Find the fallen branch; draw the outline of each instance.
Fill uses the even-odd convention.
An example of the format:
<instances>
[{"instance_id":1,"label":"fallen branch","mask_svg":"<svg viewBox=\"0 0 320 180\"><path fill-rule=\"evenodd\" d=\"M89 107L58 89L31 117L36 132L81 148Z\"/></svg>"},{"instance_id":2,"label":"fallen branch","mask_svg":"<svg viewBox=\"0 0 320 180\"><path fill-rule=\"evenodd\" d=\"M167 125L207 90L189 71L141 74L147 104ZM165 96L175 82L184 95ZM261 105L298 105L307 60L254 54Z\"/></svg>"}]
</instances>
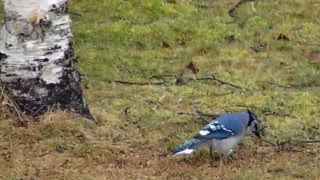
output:
<instances>
[{"instance_id":1,"label":"fallen branch","mask_svg":"<svg viewBox=\"0 0 320 180\"><path fill-rule=\"evenodd\" d=\"M69 14L74 15L80 17L82 17L82 15L78 13L71 11L69 11Z\"/></svg>"},{"instance_id":2,"label":"fallen branch","mask_svg":"<svg viewBox=\"0 0 320 180\"><path fill-rule=\"evenodd\" d=\"M209 117L214 119L215 118L219 116L218 114L210 114L199 112L179 112L176 114L181 115L188 115L198 117Z\"/></svg>"},{"instance_id":3,"label":"fallen branch","mask_svg":"<svg viewBox=\"0 0 320 180\"><path fill-rule=\"evenodd\" d=\"M230 86L236 88L244 90L249 90L249 89L241 87L241 86L233 84L234 83L227 82L219 79L215 77L216 76L212 74L212 77L202 78L191 78L180 76L176 76L176 82L175 84L179 86L181 86L188 83L188 82L193 81L205 81L209 80L216 81L222 84Z\"/></svg>"},{"instance_id":4,"label":"fallen branch","mask_svg":"<svg viewBox=\"0 0 320 180\"><path fill-rule=\"evenodd\" d=\"M162 75L154 75L149 78L150 79L162 79L166 77L170 77L173 78L177 75L174 75L170 74L172 75L168 74L164 74Z\"/></svg>"},{"instance_id":5,"label":"fallen branch","mask_svg":"<svg viewBox=\"0 0 320 180\"><path fill-rule=\"evenodd\" d=\"M191 81L202 81L209 80L216 81L222 84L231 86L232 87L244 90L249 90L246 88L244 88L238 85L218 79L212 74L212 77L206 78L193 78L185 77L180 75L155 75L150 77L150 79L154 78L155 79L162 79L162 77L172 77L174 76L176 79L175 85L180 86L184 85ZM167 86L167 84L165 81L159 82L134 82L118 80L110 81L112 80L106 80L107 83L116 83L130 85L138 85L143 86L150 85L163 86Z\"/></svg>"},{"instance_id":6,"label":"fallen branch","mask_svg":"<svg viewBox=\"0 0 320 180\"><path fill-rule=\"evenodd\" d=\"M295 84L291 84L283 85L275 83L270 83L273 85L283 88L288 88L286 89L293 88L304 88L313 87L312 85L311 87L309 83Z\"/></svg>"},{"instance_id":7,"label":"fallen branch","mask_svg":"<svg viewBox=\"0 0 320 180\"><path fill-rule=\"evenodd\" d=\"M281 151L296 152L302 152L302 150L298 150L297 147L304 148L306 147L302 147L298 145L302 144L305 144L320 143L320 140L312 140L302 141L298 141L294 143L291 142L291 140L287 140L285 141L279 142L279 140L277 140L276 145L278 148L277 152Z\"/></svg>"},{"instance_id":8,"label":"fallen branch","mask_svg":"<svg viewBox=\"0 0 320 180\"><path fill-rule=\"evenodd\" d=\"M213 81L214 80L220 82L222 84L228 85L239 89L247 90L249 89L245 88L242 87L228 82L218 79L212 74Z\"/></svg>"},{"instance_id":9,"label":"fallen branch","mask_svg":"<svg viewBox=\"0 0 320 180\"><path fill-rule=\"evenodd\" d=\"M206 9L210 9L215 7L215 5L213 4L208 5L206 4L195 4L193 5L197 8Z\"/></svg>"},{"instance_id":10,"label":"fallen branch","mask_svg":"<svg viewBox=\"0 0 320 180\"><path fill-rule=\"evenodd\" d=\"M112 81L110 80L106 80L107 83L116 83L130 85L135 85L144 86L151 85L162 86L166 86L168 85L164 82L132 82L126 81L116 80Z\"/></svg>"},{"instance_id":11,"label":"fallen branch","mask_svg":"<svg viewBox=\"0 0 320 180\"><path fill-rule=\"evenodd\" d=\"M269 110L268 111L264 111L264 114L267 115L271 115L276 116L285 117L298 118L296 116L289 114L285 114L273 111Z\"/></svg>"},{"instance_id":12,"label":"fallen branch","mask_svg":"<svg viewBox=\"0 0 320 180\"><path fill-rule=\"evenodd\" d=\"M232 92L223 93L219 94L221 93L212 93L213 96L217 97L226 96L234 93L234 91L230 91Z\"/></svg>"},{"instance_id":13,"label":"fallen branch","mask_svg":"<svg viewBox=\"0 0 320 180\"><path fill-rule=\"evenodd\" d=\"M230 9L228 13L230 17L231 17L235 18L236 16L235 17L235 12L238 8L246 3L251 2L257 1L255 0L240 0L234 7Z\"/></svg>"},{"instance_id":14,"label":"fallen branch","mask_svg":"<svg viewBox=\"0 0 320 180\"><path fill-rule=\"evenodd\" d=\"M320 140L309 140L307 141L300 141L293 144L291 145L295 146L301 144L307 144L320 143Z\"/></svg>"},{"instance_id":15,"label":"fallen branch","mask_svg":"<svg viewBox=\"0 0 320 180\"><path fill-rule=\"evenodd\" d=\"M274 146L277 146L277 144L276 144L264 139L261 139L262 141Z\"/></svg>"}]
</instances>

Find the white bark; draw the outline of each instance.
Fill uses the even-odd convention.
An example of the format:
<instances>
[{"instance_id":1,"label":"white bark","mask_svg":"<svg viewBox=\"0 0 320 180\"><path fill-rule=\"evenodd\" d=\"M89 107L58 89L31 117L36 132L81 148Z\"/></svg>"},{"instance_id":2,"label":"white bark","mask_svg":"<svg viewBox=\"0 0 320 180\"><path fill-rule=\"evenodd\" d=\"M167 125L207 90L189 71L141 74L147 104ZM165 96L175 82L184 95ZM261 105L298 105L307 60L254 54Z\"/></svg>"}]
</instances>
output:
<instances>
[{"instance_id":1,"label":"white bark","mask_svg":"<svg viewBox=\"0 0 320 180\"><path fill-rule=\"evenodd\" d=\"M7 18L17 18L17 21L13 20L11 21L5 20L5 26L3 27L2 34L4 42L0 44L0 51L1 51L9 56L2 62L3 66L1 71L7 74L14 74L24 79L39 77L47 83L59 83L62 72L62 68L55 64L60 59L64 58L64 52L68 50L71 37L70 24L70 20L68 15L56 16L56 14L48 11L53 4L64 4L66 0L6 0L4 5L6 14L11 16ZM44 35L40 23L35 21L40 18L48 18L52 23L52 29ZM8 77L2 77L2 81L10 81L16 76L10 76ZM62 47L54 51L50 54L47 53L55 46ZM28 68L24 69L23 67L36 67L35 71L28 70ZM28 35L32 36L22 39L21 34L28 36ZM48 62L42 62L38 59L48 59ZM64 37L60 35L59 31L65 33ZM41 72L39 66L41 65L43 66ZM39 36L46 36L40 39ZM33 22L35 26L32 25ZM22 69L18 71L17 69Z\"/></svg>"},{"instance_id":2,"label":"white bark","mask_svg":"<svg viewBox=\"0 0 320 180\"><path fill-rule=\"evenodd\" d=\"M68 105L62 103L68 103L68 98L75 92L77 97L69 101L80 101L76 103L72 102L71 108L75 110L81 101L82 103L82 93L79 83L80 79L74 65L74 58L72 46L71 20L68 14L67 0L4 0L5 15L4 24L1 34L0 49L0 63L1 67L0 74L1 81L21 107L26 107L32 113L36 112L43 106L49 106L58 105L60 108ZM31 101L36 101L36 105L30 107ZM74 100L79 97L81 100Z\"/></svg>"}]
</instances>

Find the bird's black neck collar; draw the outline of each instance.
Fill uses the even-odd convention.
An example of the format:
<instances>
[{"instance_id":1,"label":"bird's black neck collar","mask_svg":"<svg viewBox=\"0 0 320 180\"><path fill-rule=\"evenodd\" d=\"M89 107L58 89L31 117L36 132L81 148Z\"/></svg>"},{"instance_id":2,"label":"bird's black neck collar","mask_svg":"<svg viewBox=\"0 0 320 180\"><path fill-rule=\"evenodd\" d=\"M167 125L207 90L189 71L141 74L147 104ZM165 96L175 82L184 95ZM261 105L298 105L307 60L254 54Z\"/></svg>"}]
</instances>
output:
<instances>
[{"instance_id":1,"label":"bird's black neck collar","mask_svg":"<svg viewBox=\"0 0 320 180\"><path fill-rule=\"evenodd\" d=\"M249 109L247 112L249 116L249 120L247 125L248 126L246 127L251 126L252 123L255 119L253 114Z\"/></svg>"}]
</instances>

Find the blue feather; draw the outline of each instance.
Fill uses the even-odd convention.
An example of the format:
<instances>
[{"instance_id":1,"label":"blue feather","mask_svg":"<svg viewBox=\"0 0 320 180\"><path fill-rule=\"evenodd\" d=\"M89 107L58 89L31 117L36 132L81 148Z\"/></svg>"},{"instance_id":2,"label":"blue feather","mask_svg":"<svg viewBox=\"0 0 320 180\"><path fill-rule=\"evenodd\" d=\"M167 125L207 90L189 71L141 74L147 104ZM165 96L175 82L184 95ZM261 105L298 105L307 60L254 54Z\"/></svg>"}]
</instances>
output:
<instances>
[{"instance_id":1,"label":"blue feather","mask_svg":"<svg viewBox=\"0 0 320 180\"><path fill-rule=\"evenodd\" d=\"M227 128L219 123L217 122L219 121L214 121L204 127L200 132L193 137L196 139L208 139L206 140L215 139L224 139L229 137L235 134L233 131Z\"/></svg>"},{"instance_id":2,"label":"blue feather","mask_svg":"<svg viewBox=\"0 0 320 180\"><path fill-rule=\"evenodd\" d=\"M174 154L178 153L187 149L195 149L199 147L205 140L196 139L192 139L185 142L185 143L180 145L170 152L172 152Z\"/></svg>"}]
</instances>

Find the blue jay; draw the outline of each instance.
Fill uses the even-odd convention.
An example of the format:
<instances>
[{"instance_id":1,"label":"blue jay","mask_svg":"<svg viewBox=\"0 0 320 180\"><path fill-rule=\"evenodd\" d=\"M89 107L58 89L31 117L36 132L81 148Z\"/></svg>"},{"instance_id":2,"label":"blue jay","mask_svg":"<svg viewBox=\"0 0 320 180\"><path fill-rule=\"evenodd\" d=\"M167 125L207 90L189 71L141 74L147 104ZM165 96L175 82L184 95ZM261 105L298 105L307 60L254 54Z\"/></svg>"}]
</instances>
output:
<instances>
[{"instance_id":1,"label":"blue jay","mask_svg":"<svg viewBox=\"0 0 320 180\"><path fill-rule=\"evenodd\" d=\"M259 122L257 116L249 110L247 112L227 113L221 115L214 120L208 124L193 137L193 139L189 140L175 148L175 149L171 151L174 154L191 154L196 149L202 145L206 144L209 145L210 150L210 154L212 157L212 149L213 147L216 151L225 155L230 155L233 149L241 140L245 136L251 136L256 137L260 139L261 137L259 133Z\"/></svg>"}]
</instances>

